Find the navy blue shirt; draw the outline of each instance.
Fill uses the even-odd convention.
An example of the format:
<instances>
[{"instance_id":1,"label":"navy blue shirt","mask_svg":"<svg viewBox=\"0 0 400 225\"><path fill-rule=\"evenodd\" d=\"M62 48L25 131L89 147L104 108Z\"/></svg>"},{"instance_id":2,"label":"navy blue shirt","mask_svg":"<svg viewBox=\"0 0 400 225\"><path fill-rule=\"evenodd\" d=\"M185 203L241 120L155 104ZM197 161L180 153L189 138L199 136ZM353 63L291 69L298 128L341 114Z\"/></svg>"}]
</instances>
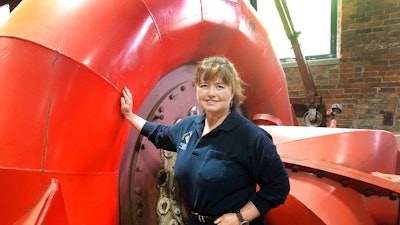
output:
<instances>
[{"instance_id":1,"label":"navy blue shirt","mask_svg":"<svg viewBox=\"0 0 400 225\"><path fill-rule=\"evenodd\" d=\"M252 201L262 215L272 208L284 203L289 191L289 184L288 175L272 141L270 134L257 126L233 109L221 125L202 137L205 120L205 114L187 117L176 124L171 126L165 126L148 122L143 127L141 134L147 137L158 148L177 152L177 157L174 168L175 178L179 185L180 192L190 210L204 215L219 216L225 213L235 212L245 205L248 201ZM260 188L256 193L257 183Z\"/></svg>"}]
</instances>

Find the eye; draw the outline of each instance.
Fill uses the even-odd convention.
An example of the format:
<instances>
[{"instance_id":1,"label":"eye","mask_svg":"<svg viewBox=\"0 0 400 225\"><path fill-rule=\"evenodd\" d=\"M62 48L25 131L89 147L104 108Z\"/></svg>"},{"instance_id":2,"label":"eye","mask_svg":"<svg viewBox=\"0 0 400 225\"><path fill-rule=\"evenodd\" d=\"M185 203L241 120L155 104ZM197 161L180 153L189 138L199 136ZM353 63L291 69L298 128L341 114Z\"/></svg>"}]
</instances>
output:
<instances>
[{"instance_id":1,"label":"eye","mask_svg":"<svg viewBox=\"0 0 400 225\"><path fill-rule=\"evenodd\" d=\"M221 84L217 84L216 87L217 90L220 90L225 89L225 85Z\"/></svg>"},{"instance_id":2,"label":"eye","mask_svg":"<svg viewBox=\"0 0 400 225\"><path fill-rule=\"evenodd\" d=\"M206 89L210 86L206 83L200 83L199 86L201 89Z\"/></svg>"}]
</instances>

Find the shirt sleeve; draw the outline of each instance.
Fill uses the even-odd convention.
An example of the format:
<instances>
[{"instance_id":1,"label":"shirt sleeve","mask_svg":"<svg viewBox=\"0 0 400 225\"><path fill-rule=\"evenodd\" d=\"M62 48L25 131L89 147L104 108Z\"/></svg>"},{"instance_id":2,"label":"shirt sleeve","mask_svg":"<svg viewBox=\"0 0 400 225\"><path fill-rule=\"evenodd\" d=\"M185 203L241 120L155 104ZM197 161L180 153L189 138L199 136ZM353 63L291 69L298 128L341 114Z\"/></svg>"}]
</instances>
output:
<instances>
[{"instance_id":1,"label":"shirt sleeve","mask_svg":"<svg viewBox=\"0 0 400 225\"><path fill-rule=\"evenodd\" d=\"M172 151L176 151L176 142L175 137L179 134L175 131L177 130L176 126L166 126L159 124L155 124L147 121L140 132L143 136L147 137L149 141L151 141L157 148L161 148L165 150Z\"/></svg>"},{"instance_id":2,"label":"shirt sleeve","mask_svg":"<svg viewBox=\"0 0 400 225\"><path fill-rule=\"evenodd\" d=\"M249 161L250 165L250 171L252 175L256 180L260 190L255 194L251 200L263 216L266 213L271 209L276 207L279 205L284 203L290 190L289 177L282 161L276 150L276 147L268 133L262 133L256 136L254 143L253 151L250 151Z\"/></svg>"}]
</instances>

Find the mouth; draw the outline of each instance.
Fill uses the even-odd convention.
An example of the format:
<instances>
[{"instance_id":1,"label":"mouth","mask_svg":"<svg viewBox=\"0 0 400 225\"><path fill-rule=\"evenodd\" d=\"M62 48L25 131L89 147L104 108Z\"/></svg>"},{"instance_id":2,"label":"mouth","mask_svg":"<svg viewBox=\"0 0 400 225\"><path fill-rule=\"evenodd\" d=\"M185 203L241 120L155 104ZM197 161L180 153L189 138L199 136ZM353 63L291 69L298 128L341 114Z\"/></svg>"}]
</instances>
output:
<instances>
[{"instance_id":1,"label":"mouth","mask_svg":"<svg viewBox=\"0 0 400 225\"><path fill-rule=\"evenodd\" d=\"M205 102L210 103L216 103L218 101L214 100L205 100Z\"/></svg>"}]
</instances>

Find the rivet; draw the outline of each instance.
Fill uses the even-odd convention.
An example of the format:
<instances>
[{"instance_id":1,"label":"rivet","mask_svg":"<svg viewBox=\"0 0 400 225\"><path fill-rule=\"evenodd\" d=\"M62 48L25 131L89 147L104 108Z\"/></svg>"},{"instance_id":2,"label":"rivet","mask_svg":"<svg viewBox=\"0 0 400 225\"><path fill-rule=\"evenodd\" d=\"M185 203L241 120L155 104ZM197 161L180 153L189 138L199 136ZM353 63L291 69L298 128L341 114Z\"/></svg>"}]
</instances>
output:
<instances>
[{"instance_id":1,"label":"rivet","mask_svg":"<svg viewBox=\"0 0 400 225\"><path fill-rule=\"evenodd\" d=\"M137 216L142 217L143 215L143 211L140 209L139 208L136 212Z\"/></svg>"},{"instance_id":2,"label":"rivet","mask_svg":"<svg viewBox=\"0 0 400 225\"><path fill-rule=\"evenodd\" d=\"M163 107L159 107L158 111L160 112L164 112L164 108Z\"/></svg>"},{"instance_id":3,"label":"rivet","mask_svg":"<svg viewBox=\"0 0 400 225\"><path fill-rule=\"evenodd\" d=\"M181 86L180 89L181 91L185 91L186 89L186 87L185 86Z\"/></svg>"},{"instance_id":4,"label":"rivet","mask_svg":"<svg viewBox=\"0 0 400 225\"><path fill-rule=\"evenodd\" d=\"M175 96L174 94L170 94L169 97L170 100L172 100L176 97Z\"/></svg>"},{"instance_id":5,"label":"rivet","mask_svg":"<svg viewBox=\"0 0 400 225\"><path fill-rule=\"evenodd\" d=\"M294 172L298 172L298 170L299 170L297 165L293 165L291 169L293 173Z\"/></svg>"},{"instance_id":6,"label":"rivet","mask_svg":"<svg viewBox=\"0 0 400 225\"><path fill-rule=\"evenodd\" d=\"M317 171L316 175L317 175L318 178L322 178L324 174L324 172L322 171Z\"/></svg>"},{"instance_id":7,"label":"rivet","mask_svg":"<svg viewBox=\"0 0 400 225\"><path fill-rule=\"evenodd\" d=\"M142 208L143 206L143 201L142 200L138 200L136 204L138 206L136 207Z\"/></svg>"}]
</instances>

